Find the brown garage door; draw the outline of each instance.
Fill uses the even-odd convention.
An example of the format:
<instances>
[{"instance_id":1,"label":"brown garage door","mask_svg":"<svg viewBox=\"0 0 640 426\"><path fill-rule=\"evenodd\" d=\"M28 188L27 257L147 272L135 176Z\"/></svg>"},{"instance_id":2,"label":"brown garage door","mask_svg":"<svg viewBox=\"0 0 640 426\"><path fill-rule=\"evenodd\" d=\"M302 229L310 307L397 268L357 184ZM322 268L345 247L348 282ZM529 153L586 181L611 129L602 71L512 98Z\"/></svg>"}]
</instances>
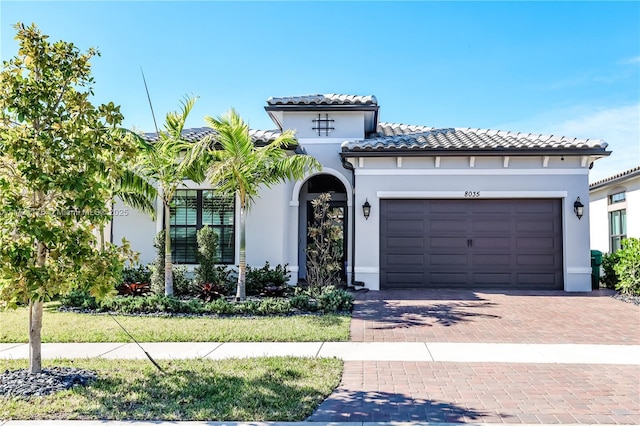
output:
<instances>
[{"instance_id":1,"label":"brown garage door","mask_svg":"<svg viewBox=\"0 0 640 426\"><path fill-rule=\"evenodd\" d=\"M561 199L457 200L395 200L381 200L380 265L382 289L397 288L501 288L524 289L563 289L562 264Z\"/></svg>"}]
</instances>

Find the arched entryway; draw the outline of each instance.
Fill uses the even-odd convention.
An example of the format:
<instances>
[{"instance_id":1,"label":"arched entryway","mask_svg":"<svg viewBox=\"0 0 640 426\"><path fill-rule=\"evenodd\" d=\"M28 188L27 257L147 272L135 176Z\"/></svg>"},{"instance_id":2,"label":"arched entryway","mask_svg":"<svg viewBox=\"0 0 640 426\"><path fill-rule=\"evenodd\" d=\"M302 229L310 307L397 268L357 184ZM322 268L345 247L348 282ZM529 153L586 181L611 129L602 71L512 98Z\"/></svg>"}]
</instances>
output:
<instances>
[{"instance_id":1,"label":"arched entryway","mask_svg":"<svg viewBox=\"0 0 640 426\"><path fill-rule=\"evenodd\" d=\"M313 210L311 201L317 198L321 193L331 193L331 207L339 210L339 219L343 237L342 242L341 279L346 282L348 251L348 198L345 186L337 177L330 174L321 173L311 177L301 186L299 195L298 254L298 279L302 281L306 280L306 247L308 242L307 229L309 225L313 220Z\"/></svg>"}]
</instances>

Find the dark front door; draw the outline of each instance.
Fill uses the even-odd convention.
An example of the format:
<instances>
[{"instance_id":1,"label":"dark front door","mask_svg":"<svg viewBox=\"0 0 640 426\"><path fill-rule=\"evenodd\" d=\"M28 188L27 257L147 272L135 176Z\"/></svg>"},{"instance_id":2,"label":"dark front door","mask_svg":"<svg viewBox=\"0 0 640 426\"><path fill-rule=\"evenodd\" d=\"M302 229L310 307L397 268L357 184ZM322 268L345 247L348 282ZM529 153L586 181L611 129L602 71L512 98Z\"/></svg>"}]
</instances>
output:
<instances>
[{"instance_id":1,"label":"dark front door","mask_svg":"<svg viewBox=\"0 0 640 426\"><path fill-rule=\"evenodd\" d=\"M433 288L437 287L462 288L563 289L563 264L561 218L561 199L527 199L477 200L381 200L380 258L381 288Z\"/></svg>"}]
</instances>

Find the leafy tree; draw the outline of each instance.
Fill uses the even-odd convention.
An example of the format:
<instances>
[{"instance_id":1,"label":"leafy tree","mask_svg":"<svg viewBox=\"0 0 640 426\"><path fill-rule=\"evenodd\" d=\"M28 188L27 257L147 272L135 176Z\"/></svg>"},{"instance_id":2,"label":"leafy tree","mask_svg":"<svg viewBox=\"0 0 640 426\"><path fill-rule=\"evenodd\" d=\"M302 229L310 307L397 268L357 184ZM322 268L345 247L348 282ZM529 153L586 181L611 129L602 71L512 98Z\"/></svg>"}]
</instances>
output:
<instances>
[{"instance_id":1,"label":"leafy tree","mask_svg":"<svg viewBox=\"0 0 640 426\"><path fill-rule=\"evenodd\" d=\"M287 130L275 140L263 147L256 147L252 142L248 126L233 108L224 115L217 118L205 117L207 124L215 130L216 134L203 139L202 143L207 146L212 146L210 167L208 169L208 179L218 192L236 196L240 206L240 255L236 296L236 300L244 300L246 296L245 280L246 276L246 235L245 226L247 210L258 193L260 187L269 187L293 179L301 179L307 171L319 170L321 166L314 158L307 155L290 155L284 147L295 144L294 132Z\"/></svg>"},{"instance_id":2,"label":"leafy tree","mask_svg":"<svg viewBox=\"0 0 640 426\"><path fill-rule=\"evenodd\" d=\"M339 284L340 277L343 241L342 228L339 222L339 211L330 207L331 194L327 193L322 193L315 199L311 201L314 219L308 228L309 243L306 248L307 262L307 280L310 287L315 290L328 286Z\"/></svg>"},{"instance_id":3,"label":"leafy tree","mask_svg":"<svg viewBox=\"0 0 640 426\"><path fill-rule=\"evenodd\" d=\"M177 112L171 112L166 115L163 131L158 132L156 141L148 142L138 138L144 149L144 153L141 157L136 170L145 177L158 183L158 192L163 204L164 216L165 244L164 268L165 280L165 295L174 295L173 282L171 240L170 223L171 225L170 207L176 191L185 179L191 179L197 182L204 180L204 174L203 165L206 160L206 153L195 149L199 146L184 139L182 133L187 118L195 103L196 99L192 97L181 100L181 109Z\"/></svg>"},{"instance_id":4,"label":"leafy tree","mask_svg":"<svg viewBox=\"0 0 640 426\"><path fill-rule=\"evenodd\" d=\"M130 155L135 149L126 138L121 138L115 129L123 119L118 107L111 103L94 106L91 101L93 79L91 75L90 59L100 53L92 48L83 53L72 43L60 41L51 44L35 25L15 24L19 46L17 55L4 63L0 75L0 213L0 303L8 307L29 304L29 322L30 372L41 372L41 337L43 302L81 286L98 298L114 290L123 266L123 258L118 248L109 244L101 251L95 236L96 228L110 219L106 207L115 187L112 170L118 171L121 159Z\"/></svg>"}]
</instances>

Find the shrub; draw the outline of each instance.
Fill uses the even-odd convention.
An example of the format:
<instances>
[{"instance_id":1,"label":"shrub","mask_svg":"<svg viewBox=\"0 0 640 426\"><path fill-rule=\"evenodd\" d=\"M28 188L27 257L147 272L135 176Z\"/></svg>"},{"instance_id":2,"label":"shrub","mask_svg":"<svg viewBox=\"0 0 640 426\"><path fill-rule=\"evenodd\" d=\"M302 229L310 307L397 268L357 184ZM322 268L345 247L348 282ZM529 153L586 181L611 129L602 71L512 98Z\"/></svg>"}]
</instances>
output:
<instances>
[{"instance_id":1,"label":"shrub","mask_svg":"<svg viewBox=\"0 0 640 426\"><path fill-rule=\"evenodd\" d=\"M338 217L338 209L330 209L331 194L323 193L312 201L314 222L308 227L308 236L310 241L306 249L307 260L306 265L308 285L312 287L321 287L339 284L340 278L343 239Z\"/></svg>"},{"instance_id":2,"label":"shrub","mask_svg":"<svg viewBox=\"0 0 640 426\"><path fill-rule=\"evenodd\" d=\"M177 297L182 297L191 295L193 293L192 288L192 281L187 276L187 270L186 266L182 265L174 265L172 269L173 277L174 295Z\"/></svg>"},{"instance_id":3,"label":"shrub","mask_svg":"<svg viewBox=\"0 0 640 426\"><path fill-rule=\"evenodd\" d=\"M616 286L617 290L624 294L636 295L640 295L640 239L636 238L627 238L622 241L622 248L616 252L617 257L617 261L613 267L618 278L618 282Z\"/></svg>"},{"instance_id":4,"label":"shrub","mask_svg":"<svg viewBox=\"0 0 640 426\"><path fill-rule=\"evenodd\" d=\"M198 258L199 266L194 269L194 283L197 285L201 285L205 283L217 283L218 279L216 265L218 258L217 252L218 250L218 235L213 229L207 226L205 226L197 232Z\"/></svg>"},{"instance_id":5,"label":"shrub","mask_svg":"<svg viewBox=\"0 0 640 426\"><path fill-rule=\"evenodd\" d=\"M89 294L88 291L82 290L74 290L69 293L65 295L61 298L61 302L63 306L70 307L93 310L98 309L99 305L94 297Z\"/></svg>"},{"instance_id":6,"label":"shrub","mask_svg":"<svg viewBox=\"0 0 640 426\"><path fill-rule=\"evenodd\" d=\"M311 298L308 294L300 293L289 298L289 302L291 307L302 311L309 311L313 312L317 311L318 306L316 300Z\"/></svg>"},{"instance_id":7,"label":"shrub","mask_svg":"<svg viewBox=\"0 0 640 426\"><path fill-rule=\"evenodd\" d=\"M261 268L255 268L247 267L245 282L247 295L258 295L263 292L266 287L286 287L289 281L290 275L287 271L287 265L278 265L274 268L271 268L269 262L265 262L265 265Z\"/></svg>"},{"instance_id":8,"label":"shrub","mask_svg":"<svg viewBox=\"0 0 640 426\"><path fill-rule=\"evenodd\" d=\"M125 296L145 296L151 292L150 284L146 282L142 283L138 282L132 283L123 282L120 286L117 287L118 295Z\"/></svg>"},{"instance_id":9,"label":"shrub","mask_svg":"<svg viewBox=\"0 0 640 426\"><path fill-rule=\"evenodd\" d=\"M122 283L151 283L151 272L148 266L144 265L139 265L135 267L124 267L122 274Z\"/></svg>"},{"instance_id":10,"label":"shrub","mask_svg":"<svg viewBox=\"0 0 640 426\"><path fill-rule=\"evenodd\" d=\"M206 312L211 314L224 315L233 314L236 312L233 304L229 303L226 299L222 298L206 304L205 309Z\"/></svg>"},{"instance_id":11,"label":"shrub","mask_svg":"<svg viewBox=\"0 0 640 426\"><path fill-rule=\"evenodd\" d=\"M217 283L205 283L198 286L199 290L198 298L206 302L211 302L215 300L223 298L225 295L227 290L224 286Z\"/></svg>"},{"instance_id":12,"label":"shrub","mask_svg":"<svg viewBox=\"0 0 640 426\"><path fill-rule=\"evenodd\" d=\"M318 304L318 309L326 313L341 311L349 311L352 309L354 297L350 293L344 290L336 288L332 286L326 286L320 293L317 298Z\"/></svg>"},{"instance_id":13,"label":"shrub","mask_svg":"<svg viewBox=\"0 0 640 426\"><path fill-rule=\"evenodd\" d=\"M618 256L617 252L612 253L603 255L602 266L604 274L600 279L600 283L601 281L607 289L616 289L618 282L618 277L616 274L614 267L618 261Z\"/></svg>"}]
</instances>

